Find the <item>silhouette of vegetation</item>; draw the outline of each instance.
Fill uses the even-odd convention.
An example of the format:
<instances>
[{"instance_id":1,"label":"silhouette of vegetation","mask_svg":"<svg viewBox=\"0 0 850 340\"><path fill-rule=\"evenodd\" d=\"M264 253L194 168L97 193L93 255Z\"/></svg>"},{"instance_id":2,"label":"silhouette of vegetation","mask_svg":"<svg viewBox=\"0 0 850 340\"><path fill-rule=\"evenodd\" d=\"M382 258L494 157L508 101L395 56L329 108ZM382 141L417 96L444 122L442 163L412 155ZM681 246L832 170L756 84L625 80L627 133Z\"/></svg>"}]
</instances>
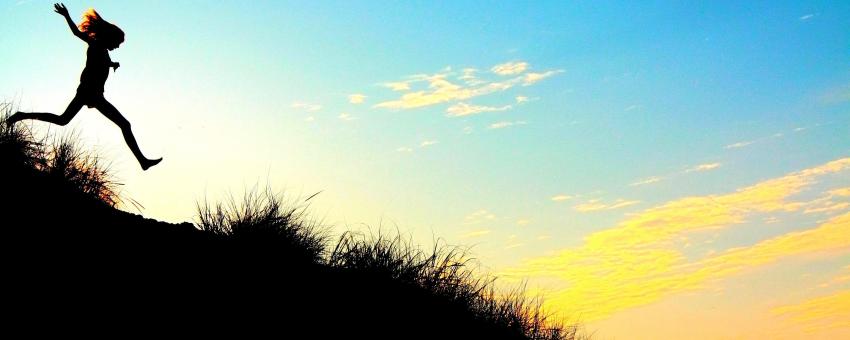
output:
<instances>
[{"instance_id":1,"label":"silhouette of vegetation","mask_svg":"<svg viewBox=\"0 0 850 340\"><path fill-rule=\"evenodd\" d=\"M173 334L210 335L232 334L244 337L277 335L300 338L432 339L580 339L576 326L564 326L542 311L540 299L528 299L521 288L503 292L496 288L494 276L478 275L468 249L439 243L430 249L421 249L399 234L344 232L334 244L326 229L306 216L309 200L297 204L287 203L270 191L250 191L238 202L233 197L223 204L198 204L196 224L172 224L148 219L114 208L122 204L116 183L99 158L74 149L73 137L49 143L35 138L25 126L5 123L12 108L6 103L0 121L0 175L3 181L0 197L4 230L2 263L6 280L4 306L15 315L7 322L18 325L71 324L85 332L110 327L126 330L167 330ZM77 306L100 306L82 314Z\"/></svg>"},{"instance_id":2,"label":"silhouette of vegetation","mask_svg":"<svg viewBox=\"0 0 850 340\"><path fill-rule=\"evenodd\" d=\"M398 233L388 236L379 231L375 234L368 235L361 233L347 232L343 234L329 258L328 263L331 267L352 272L383 277L403 285L426 292L431 299L443 301L452 308L458 308L467 312L473 320L489 327L502 330L507 334L519 334L529 339L572 339L576 337L577 327L566 328L560 324L549 320L549 316L542 311L542 301L538 298L528 299L521 288L500 295L495 286L495 277L477 275L474 270L474 261L467 248L436 243L433 249L426 251L414 246L410 239L406 240Z\"/></svg>"},{"instance_id":3,"label":"silhouette of vegetation","mask_svg":"<svg viewBox=\"0 0 850 340\"><path fill-rule=\"evenodd\" d=\"M244 193L241 205L231 196L226 204L219 203L214 205L206 204L197 206L197 225L199 229L223 239L228 239L235 242L272 244L278 251L287 253L288 258L317 265L322 262L327 248L328 240L327 231L316 224L308 221L305 215L306 206L291 205L285 208L281 197L268 190L262 192L252 191Z\"/></svg>"}]
</instances>

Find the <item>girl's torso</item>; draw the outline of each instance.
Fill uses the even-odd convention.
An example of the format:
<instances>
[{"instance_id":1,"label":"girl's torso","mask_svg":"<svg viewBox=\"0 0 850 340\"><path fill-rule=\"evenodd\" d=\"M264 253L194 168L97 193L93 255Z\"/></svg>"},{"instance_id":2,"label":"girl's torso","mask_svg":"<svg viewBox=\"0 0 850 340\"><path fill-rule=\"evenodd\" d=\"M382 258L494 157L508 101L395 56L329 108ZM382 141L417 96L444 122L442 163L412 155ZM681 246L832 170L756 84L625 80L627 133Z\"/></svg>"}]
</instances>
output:
<instances>
[{"instance_id":1,"label":"girl's torso","mask_svg":"<svg viewBox=\"0 0 850 340\"><path fill-rule=\"evenodd\" d=\"M111 62L107 49L99 47L93 44L89 44L87 51L87 56L86 65L80 77L80 86L77 91L84 89L93 92L103 92L104 85L109 73L109 69Z\"/></svg>"}]
</instances>

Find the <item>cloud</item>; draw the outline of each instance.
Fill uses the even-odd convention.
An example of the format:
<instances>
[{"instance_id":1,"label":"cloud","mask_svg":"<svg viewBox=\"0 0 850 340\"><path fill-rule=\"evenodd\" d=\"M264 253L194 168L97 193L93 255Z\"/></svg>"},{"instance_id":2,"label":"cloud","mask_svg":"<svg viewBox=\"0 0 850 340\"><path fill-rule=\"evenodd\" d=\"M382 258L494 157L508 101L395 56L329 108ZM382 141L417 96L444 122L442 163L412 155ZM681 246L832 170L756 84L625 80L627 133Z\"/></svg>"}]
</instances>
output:
<instances>
[{"instance_id":1,"label":"cloud","mask_svg":"<svg viewBox=\"0 0 850 340\"><path fill-rule=\"evenodd\" d=\"M630 184L630 186L638 186L656 183L662 180L664 178L657 176L653 176Z\"/></svg>"},{"instance_id":2,"label":"cloud","mask_svg":"<svg viewBox=\"0 0 850 340\"><path fill-rule=\"evenodd\" d=\"M452 117L460 117L465 116L472 115L484 112L489 112L510 110L512 107L511 105L507 105L500 107L492 107L475 105L471 105L463 102L460 102L449 107L446 111L448 113L447 116Z\"/></svg>"},{"instance_id":3,"label":"cloud","mask_svg":"<svg viewBox=\"0 0 850 340\"><path fill-rule=\"evenodd\" d=\"M641 202L636 200L631 200L617 199L616 201L609 203L605 203L598 199L594 199L588 201L584 203L579 204L573 207L575 211L584 212L592 212L599 211L612 210L634 205Z\"/></svg>"},{"instance_id":4,"label":"cloud","mask_svg":"<svg viewBox=\"0 0 850 340\"><path fill-rule=\"evenodd\" d=\"M743 142L738 142L731 144L725 146L725 149L732 149L745 147L754 143L754 141L741 141Z\"/></svg>"},{"instance_id":5,"label":"cloud","mask_svg":"<svg viewBox=\"0 0 850 340\"><path fill-rule=\"evenodd\" d=\"M804 326L804 330L810 333L822 332L826 330L844 328L850 328L850 290L842 290L830 295L822 296L813 298L794 305L788 305L774 308L770 311L775 315L781 316L789 318L793 321Z\"/></svg>"},{"instance_id":6,"label":"cloud","mask_svg":"<svg viewBox=\"0 0 850 340\"><path fill-rule=\"evenodd\" d=\"M313 122L315 120L314 116L309 116L304 119L307 122Z\"/></svg>"},{"instance_id":7,"label":"cloud","mask_svg":"<svg viewBox=\"0 0 850 340\"><path fill-rule=\"evenodd\" d=\"M401 98L391 101L381 102L374 106L378 108L399 109L409 109L416 108L453 101L462 100L498 91L502 91L512 86L510 85L497 85L489 84L474 88L465 87L446 80L446 74L437 74L424 77L422 81L426 81L429 85L427 91L406 92Z\"/></svg>"},{"instance_id":8,"label":"cloud","mask_svg":"<svg viewBox=\"0 0 850 340\"><path fill-rule=\"evenodd\" d=\"M551 197L551 200L554 201L564 201L573 198L572 196L561 194Z\"/></svg>"},{"instance_id":9,"label":"cloud","mask_svg":"<svg viewBox=\"0 0 850 340\"><path fill-rule=\"evenodd\" d=\"M470 82L472 72L461 77L465 83L458 82L448 79L452 73L448 70L433 74L419 74L410 76L402 82L383 83L382 85L391 89L404 92L400 98L378 103L372 107L396 110L418 108L455 101L463 101L472 98L502 92L519 85L528 86L563 71L558 69L541 73L527 73L512 78L495 81L488 81L478 80ZM411 85L425 84L425 89L411 90Z\"/></svg>"},{"instance_id":10,"label":"cloud","mask_svg":"<svg viewBox=\"0 0 850 340\"><path fill-rule=\"evenodd\" d=\"M799 18L800 21L806 21L811 19L816 15L814 14L808 14L800 17Z\"/></svg>"},{"instance_id":11,"label":"cloud","mask_svg":"<svg viewBox=\"0 0 850 340\"><path fill-rule=\"evenodd\" d=\"M491 230L474 230L476 231L471 231L460 235L460 238L465 239L474 238L484 236L489 234L493 231Z\"/></svg>"},{"instance_id":12,"label":"cloud","mask_svg":"<svg viewBox=\"0 0 850 340\"><path fill-rule=\"evenodd\" d=\"M464 217L464 223L462 223L466 225L473 224L477 224L488 221L492 221L496 219L496 216L492 213L485 209L481 209L470 214Z\"/></svg>"},{"instance_id":13,"label":"cloud","mask_svg":"<svg viewBox=\"0 0 850 340\"><path fill-rule=\"evenodd\" d=\"M850 85L845 85L830 89L821 95L818 98L821 103L828 104L835 104L842 103L850 101Z\"/></svg>"},{"instance_id":14,"label":"cloud","mask_svg":"<svg viewBox=\"0 0 850 340\"><path fill-rule=\"evenodd\" d=\"M409 147L400 147L395 150L399 152L408 153L413 152L413 149Z\"/></svg>"},{"instance_id":15,"label":"cloud","mask_svg":"<svg viewBox=\"0 0 850 340\"><path fill-rule=\"evenodd\" d=\"M341 120L346 121L351 121L356 119L348 113L340 113L341 114L337 117Z\"/></svg>"},{"instance_id":16,"label":"cloud","mask_svg":"<svg viewBox=\"0 0 850 340\"><path fill-rule=\"evenodd\" d=\"M846 200L849 195L850 197L850 188L844 187L846 188L840 188L829 190L821 197L813 200L802 205L804 214L832 214L842 212L848 210L850 207L850 202L835 201L838 200Z\"/></svg>"},{"instance_id":17,"label":"cloud","mask_svg":"<svg viewBox=\"0 0 850 340\"><path fill-rule=\"evenodd\" d=\"M843 187L845 188L840 188L828 191L828 195L833 196L841 196L843 197L850 196L850 187Z\"/></svg>"},{"instance_id":18,"label":"cloud","mask_svg":"<svg viewBox=\"0 0 850 340\"><path fill-rule=\"evenodd\" d=\"M487 128L492 129L499 129L520 125L525 125L528 123L524 121L501 121L492 124Z\"/></svg>"},{"instance_id":19,"label":"cloud","mask_svg":"<svg viewBox=\"0 0 850 340\"><path fill-rule=\"evenodd\" d=\"M699 172L713 170L718 168L723 164L719 163L708 163L704 164L701 164L690 168L684 171L687 173L695 172Z\"/></svg>"},{"instance_id":20,"label":"cloud","mask_svg":"<svg viewBox=\"0 0 850 340\"><path fill-rule=\"evenodd\" d=\"M389 88L394 91L406 91L410 90L410 82L404 81L402 82L394 82L382 83L381 85L385 87Z\"/></svg>"},{"instance_id":21,"label":"cloud","mask_svg":"<svg viewBox=\"0 0 850 340\"><path fill-rule=\"evenodd\" d=\"M843 269L838 275L832 278L828 281L818 285L818 287L823 288L827 288L832 286L841 285L848 283L850 283L850 265L846 265Z\"/></svg>"},{"instance_id":22,"label":"cloud","mask_svg":"<svg viewBox=\"0 0 850 340\"><path fill-rule=\"evenodd\" d=\"M291 105L292 108L299 109L309 112L313 112L321 110L322 106L318 104L315 104L303 102L293 102Z\"/></svg>"},{"instance_id":23,"label":"cloud","mask_svg":"<svg viewBox=\"0 0 850 340\"><path fill-rule=\"evenodd\" d=\"M425 140L420 143L420 147L423 148L431 146L439 143L438 141L434 140Z\"/></svg>"},{"instance_id":24,"label":"cloud","mask_svg":"<svg viewBox=\"0 0 850 340\"><path fill-rule=\"evenodd\" d=\"M530 72L526 74L523 78L523 86L529 86L534 84L542 80L563 72L563 70L552 70L542 73L536 73Z\"/></svg>"},{"instance_id":25,"label":"cloud","mask_svg":"<svg viewBox=\"0 0 850 340\"><path fill-rule=\"evenodd\" d=\"M749 218L777 212L799 213L804 204L789 199L820 181L819 185L827 184L820 177L850 170L850 157L761 182L726 194L687 197L667 202L628 217L613 227L588 235L581 246L564 249L552 255L542 256L524 261L522 265L503 271L499 276L516 279L543 280L555 290L546 295L548 309L581 315L585 321L598 320L621 310L654 302L675 293L705 288L707 284L738 274L748 269L772 263L788 257L815 253L839 256L850 249L850 213L831 218L813 228L790 232L746 246L724 249L694 257L683 252L682 245L693 233L710 230L715 232L735 226L748 226L744 223Z\"/></svg>"},{"instance_id":26,"label":"cloud","mask_svg":"<svg viewBox=\"0 0 850 340\"><path fill-rule=\"evenodd\" d=\"M516 221L517 226L518 225L523 226L527 225L531 223L531 221L527 219L520 219Z\"/></svg>"},{"instance_id":27,"label":"cloud","mask_svg":"<svg viewBox=\"0 0 850 340\"><path fill-rule=\"evenodd\" d=\"M472 68L464 68L462 71L462 75L457 78L463 81L468 85L474 86L486 83L484 80L478 79L475 75L479 70Z\"/></svg>"},{"instance_id":28,"label":"cloud","mask_svg":"<svg viewBox=\"0 0 850 340\"><path fill-rule=\"evenodd\" d=\"M529 101L529 97L525 96L516 96L515 99L517 104L522 104L520 103L528 102Z\"/></svg>"},{"instance_id":29,"label":"cloud","mask_svg":"<svg viewBox=\"0 0 850 340\"><path fill-rule=\"evenodd\" d=\"M360 104L364 102L366 97L365 95L361 94L350 94L352 95L348 95L349 102L353 104Z\"/></svg>"},{"instance_id":30,"label":"cloud","mask_svg":"<svg viewBox=\"0 0 850 340\"><path fill-rule=\"evenodd\" d=\"M804 214L823 213L835 213L845 211L850 207L850 202L837 202L827 201L819 207L806 208L803 212Z\"/></svg>"},{"instance_id":31,"label":"cloud","mask_svg":"<svg viewBox=\"0 0 850 340\"><path fill-rule=\"evenodd\" d=\"M529 64L526 62L509 62L497 65L496 65L491 68L491 71L496 74L504 76L513 75L519 74L523 72L528 68Z\"/></svg>"}]
</instances>

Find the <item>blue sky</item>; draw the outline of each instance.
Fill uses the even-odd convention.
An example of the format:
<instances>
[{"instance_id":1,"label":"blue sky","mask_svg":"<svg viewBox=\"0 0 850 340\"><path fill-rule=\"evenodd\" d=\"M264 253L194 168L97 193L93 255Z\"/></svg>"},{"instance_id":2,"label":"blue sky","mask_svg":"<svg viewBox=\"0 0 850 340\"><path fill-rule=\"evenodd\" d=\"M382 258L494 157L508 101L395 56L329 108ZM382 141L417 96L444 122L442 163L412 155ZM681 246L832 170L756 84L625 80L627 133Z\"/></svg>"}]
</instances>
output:
<instances>
[{"instance_id":1,"label":"blue sky","mask_svg":"<svg viewBox=\"0 0 850 340\"><path fill-rule=\"evenodd\" d=\"M618 235L619 227L654 228L635 221L687 205L688 199L729 200L731 218L665 239L656 264L675 249L675 268L713 268L717 260L737 257L736 249L773 250L772 240L822 226L846 227L848 172L841 161L850 155L850 3L838 1L705 2L514 2L334 2L70 1L65 3L75 19L90 6L124 29L127 41L111 55L123 66L108 79L106 97L130 119L143 152L166 160L151 171L141 172L114 126L93 110L84 110L67 129L32 123L40 133L77 131L84 144L109 158L128 195L144 205L146 216L172 221L192 220L196 200L218 200L225 194L268 183L294 197L323 190L312 209L338 231L382 224L410 233L425 245L437 236L455 244L472 244L486 268L495 273L526 273L532 286L550 287L554 302L582 298L567 272L551 276L556 267L597 251L592 235ZM602 336L629 337L627 325L640 315L682 315L677 324L705 328L705 338L776 335L830 337L848 331L847 256L850 244L844 242L801 253L789 250L773 262L722 269L723 276L695 275L707 281L698 288L690 287L685 298L675 288L647 301L607 305L605 312L579 309ZM0 56L0 96L27 110L60 112L72 97L85 61L85 45L72 36L50 2L10 0L1 4L0 45L9 47ZM759 295L745 306L726 306L715 316L719 322L735 322L734 309L760 316L735 335L692 324L701 303L716 300L718 286L728 302ZM815 320L847 327L816 327L795 320L822 297L837 299L845 309ZM785 299L774 300L755 291L767 291L768 277L817 277L822 283L791 279L778 286ZM675 335L674 325L644 322L647 339ZM622 284L639 290L653 275L624 277ZM752 186L769 196L779 209L745 195ZM678 272L670 280L695 280ZM553 308L568 314L569 308L553 303ZM627 256L612 261L628 266ZM533 264L548 263L551 272Z\"/></svg>"}]
</instances>

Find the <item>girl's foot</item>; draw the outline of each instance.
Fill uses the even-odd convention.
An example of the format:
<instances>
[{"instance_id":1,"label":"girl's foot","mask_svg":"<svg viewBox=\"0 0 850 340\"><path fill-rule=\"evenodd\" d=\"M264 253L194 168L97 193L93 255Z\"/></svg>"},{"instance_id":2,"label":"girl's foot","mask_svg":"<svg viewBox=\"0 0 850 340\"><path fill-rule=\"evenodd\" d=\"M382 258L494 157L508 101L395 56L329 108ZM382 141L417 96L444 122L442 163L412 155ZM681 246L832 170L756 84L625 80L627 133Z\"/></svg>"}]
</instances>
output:
<instances>
[{"instance_id":1,"label":"girl's foot","mask_svg":"<svg viewBox=\"0 0 850 340\"><path fill-rule=\"evenodd\" d=\"M162 161L162 158L158 158L160 159L153 159L155 160L147 159L141 162L141 166L143 170L146 170L151 167L155 165L156 165Z\"/></svg>"}]
</instances>

